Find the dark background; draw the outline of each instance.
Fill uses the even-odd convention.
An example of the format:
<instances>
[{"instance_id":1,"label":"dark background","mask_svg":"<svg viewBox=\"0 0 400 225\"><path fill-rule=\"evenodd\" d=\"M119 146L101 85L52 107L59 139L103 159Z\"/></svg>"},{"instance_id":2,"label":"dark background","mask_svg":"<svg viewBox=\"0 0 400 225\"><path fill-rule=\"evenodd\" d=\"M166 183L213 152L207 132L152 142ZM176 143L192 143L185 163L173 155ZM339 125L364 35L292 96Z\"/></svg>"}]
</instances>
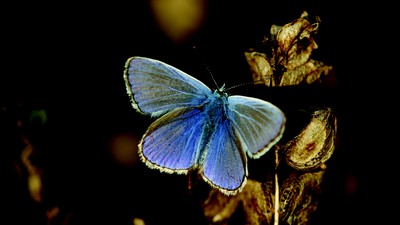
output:
<instances>
[{"instance_id":1,"label":"dark background","mask_svg":"<svg viewBox=\"0 0 400 225\"><path fill-rule=\"evenodd\" d=\"M312 224L361 224L388 218L386 200L381 194L387 190L381 169L391 166L381 159L391 155L383 145L386 130L379 130L378 124L388 122L381 105L382 100L378 95L379 78L374 68L377 42L376 28L369 23L374 20L357 6L350 6L344 1L286 1L273 2L266 1L218 1L209 2L204 24L191 39L178 43L171 41L157 26L147 1L137 1L118 5L114 3L39 5L35 3L10 6L3 9L6 13L3 20L2 37L3 70L1 77L2 149L5 175L1 182L4 189L1 203L6 209L0 220L0 224L43 224L45 209L57 206L61 208L60 219L69 216L70 224L130 224L134 217L142 218L148 224L206 224L201 219L201 212L188 195L185 176L166 175L147 168L138 162L125 167L112 159L109 149L109 142L120 135L140 137L150 123L150 119L135 112L130 105L122 77L125 61L132 56L144 56L161 60L194 76L213 88L212 79L204 66L205 61L219 85L233 86L251 80L243 51L259 43L272 24L282 25L297 19L304 9L312 16L320 16L321 22L316 39L319 48L313 52L312 58L333 66L337 82L326 99L316 93L300 95L290 91L281 104L292 101L299 104L325 101L334 108L338 121L338 146L329 162L319 207ZM29 199L26 189L14 171L21 151L20 131L15 121L25 121L22 131L35 147L34 163L42 168L44 181L43 202L38 204ZM47 116L44 126L29 122L30 112L44 108ZM268 98L248 86L236 89L234 93ZM194 44L198 51L191 49Z\"/></svg>"}]
</instances>

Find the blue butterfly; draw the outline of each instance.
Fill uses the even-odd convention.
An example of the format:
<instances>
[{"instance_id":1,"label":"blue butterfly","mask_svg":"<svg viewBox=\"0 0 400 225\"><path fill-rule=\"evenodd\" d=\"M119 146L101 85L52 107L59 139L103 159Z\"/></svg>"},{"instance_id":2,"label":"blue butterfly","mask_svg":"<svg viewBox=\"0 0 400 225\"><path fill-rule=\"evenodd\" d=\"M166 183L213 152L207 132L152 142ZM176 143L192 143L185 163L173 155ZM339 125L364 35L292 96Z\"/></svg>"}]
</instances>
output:
<instances>
[{"instance_id":1,"label":"blue butterfly","mask_svg":"<svg viewBox=\"0 0 400 225\"><path fill-rule=\"evenodd\" d=\"M258 158L264 154L275 144L280 140L284 130L286 118L283 112L279 108L268 102L255 98L236 95L230 96L225 92L224 86L213 91L200 81L180 70L157 60L141 57L131 57L126 61L124 75L127 91L133 107L139 112L150 115L157 118L148 128L138 145L138 151L141 159L148 167L168 173L187 174L189 170L197 169L205 181L227 195L234 195L241 191L246 183L248 174L246 153L250 158Z\"/></svg>"}]
</instances>

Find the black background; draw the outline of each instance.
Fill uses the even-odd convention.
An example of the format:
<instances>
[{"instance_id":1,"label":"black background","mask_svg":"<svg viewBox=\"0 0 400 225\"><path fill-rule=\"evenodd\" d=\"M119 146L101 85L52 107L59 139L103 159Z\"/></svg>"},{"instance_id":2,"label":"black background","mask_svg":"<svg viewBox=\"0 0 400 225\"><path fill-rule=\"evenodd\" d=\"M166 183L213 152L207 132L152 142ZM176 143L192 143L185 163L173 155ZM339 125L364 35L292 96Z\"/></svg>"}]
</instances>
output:
<instances>
[{"instance_id":1,"label":"black background","mask_svg":"<svg viewBox=\"0 0 400 225\"><path fill-rule=\"evenodd\" d=\"M294 102L326 101L334 108L338 121L338 145L332 157L327 163L328 169L318 210L312 224L360 224L389 218L387 200L382 194L388 190L382 169L388 170L390 164L383 160L394 152L384 147L386 130L376 127L382 123L388 123L389 116L382 106L383 99L377 95L382 91L377 89L385 78L380 78L383 69L375 69L377 55L374 50L379 46L377 26L372 24L374 18L359 5L349 6L345 1L240 1L236 3L226 0L208 3L206 23L193 38L184 43L178 44L172 42L158 29L146 1L137 1L118 5L114 3L79 4L59 3L51 5L32 3L12 6L4 15L2 37L3 71L1 75L1 101L3 109L2 130L4 164L6 169L12 168L12 161L18 158L16 142L17 133L14 122L16 118L25 118L30 109L45 109L48 117L46 126L27 131L30 139L37 148L36 162L45 169L46 190L42 207L60 206L64 210L72 213L71 224L130 224L133 217L143 218L147 224L205 224L196 205L188 197L185 176L166 175L149 169L141 164L129 168L120 166L111 160L107 150L107 141L116 134L130 133L140 136L150 123L150 119L135 112L130 105L122 77L125 61L132 56L144 56L161 60L178 68L198 78L211 87L213 83L203 64L204 60L219 84L225 83L229 86L249 81L251 77L242 51L257 44L272 24L285 24L299 17L302 11L306 9L310 16L319 16L322 20L316 39L319 48L313 52L312 58L333 66L337 80L336 86L327 100L315 93L303 96L291 91L284 96ZM25 191L11 174L6 174L2 182L4 200L0 202L7 210L1 220L15 221L7 224L38 224L32 221L40 221L40 209L21 195ZM243 87L235 90L235 94L262 96L252 88ZM199 52L191 49L194 44Z\"/></svg>"}]
</instances>

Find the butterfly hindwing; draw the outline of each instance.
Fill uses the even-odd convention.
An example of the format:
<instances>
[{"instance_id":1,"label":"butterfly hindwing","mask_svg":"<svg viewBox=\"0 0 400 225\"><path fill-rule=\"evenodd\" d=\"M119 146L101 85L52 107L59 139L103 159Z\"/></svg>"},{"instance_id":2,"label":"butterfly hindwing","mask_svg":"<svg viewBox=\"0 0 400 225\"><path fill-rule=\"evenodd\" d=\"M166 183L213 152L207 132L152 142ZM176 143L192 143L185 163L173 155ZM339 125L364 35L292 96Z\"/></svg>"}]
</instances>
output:
<instances>
[{"instance_id":1,"label":"butterfly hindwing","mask_svg":"<svg viewBox=\"0 0 400 225\"><path fill-rule=\"evenodd\" d=\"M221 120L220 124L216 125L216 129L215 132L210 139L204 160L202 166L202 174L205 180L213 186L219 188L224 193L229 195L234 194L242 189L246 182L247 172L247 159L245 154L239 143L238 143L229 120Z\"/></svg>"},{"instance_id":2,"label":"butterfly hindwing","mask_svg":"<svg viewBox=\"0 0 400 225\"><path fill-rule=\"evenodd\" d=\"M152 123L143 137L139 145L139 154L145 163L152 168L156 168L169 173L187 173L188 169L195 165L202 145L201 141L203 140L204 132L203 126L205 122L205 118L204 113L197 108L180 108L167 113Z\"/></svg>"},{"instance_id":3,"label":"butterfly hindwing","mask_svg":"<svg viewBox=\"0 0 400 225\"><path fill-rule=\"evenodd\" d=\"M200 81L173 67L160 61L141 57L132 57L126 61L126 69L124 73L124 77L127 90L134 108L143 113L149 113L156 116L179 107L192 107L201 105L207 100L208 96L212 94L210 89Z\"/></svg>"},{"instance_id":4,"label":"butterfly hindwing","mask_svg":"<svg viewBox=\"0 0 400 225\"><path fill-rule=\"evenodd\" d=\"M270 103L260 99L242 96L230 96L228 99L228 107L231 113L229 114L230 120L235 128L241 141L244 146L243 146L252 158L258 158L269 150L281 138L284 128L286 118L282 111L277 107Z\"/></svg>"}]
</instances>

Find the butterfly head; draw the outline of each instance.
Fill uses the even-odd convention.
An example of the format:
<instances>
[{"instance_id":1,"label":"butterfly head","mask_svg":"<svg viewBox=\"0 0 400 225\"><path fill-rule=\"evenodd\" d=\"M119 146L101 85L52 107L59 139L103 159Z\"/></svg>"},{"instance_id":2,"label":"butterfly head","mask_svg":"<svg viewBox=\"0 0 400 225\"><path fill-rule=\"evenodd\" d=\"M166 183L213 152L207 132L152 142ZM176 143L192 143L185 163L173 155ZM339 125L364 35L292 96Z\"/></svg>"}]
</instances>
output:
<instances>
[{"instance_id":1,"label":"butterfly head","mask_svg":"<svg viewBox=\"0 0 400 225\"><path fill-rule=\"evenodd\" d=\"M225 88L225 84L222 85L222 86L214 91L214 95L220 98L224 97L226 98L228 97L228 93L227 93Z\"/></svg>"}]
</instances>

